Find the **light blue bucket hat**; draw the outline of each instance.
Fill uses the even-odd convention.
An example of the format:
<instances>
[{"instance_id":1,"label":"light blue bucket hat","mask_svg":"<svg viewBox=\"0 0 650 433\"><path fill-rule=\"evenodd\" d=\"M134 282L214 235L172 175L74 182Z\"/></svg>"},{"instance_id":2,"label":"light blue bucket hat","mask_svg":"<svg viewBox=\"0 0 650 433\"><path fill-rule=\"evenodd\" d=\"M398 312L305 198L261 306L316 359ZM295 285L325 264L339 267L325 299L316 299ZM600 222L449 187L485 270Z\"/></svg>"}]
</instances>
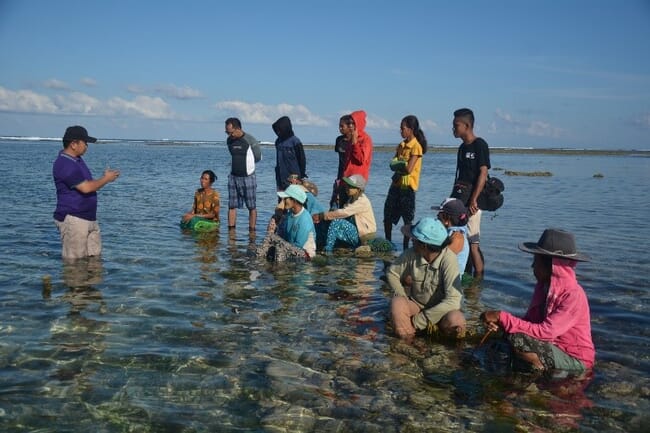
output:
<instances>
[{"instance_id":1,"label":"light blue bucket hat","mask_svg":"<svg viewBox=\"0 0 650 433\"><path fill-rule=\"evenodd\" d=\"M437 218L429 217L424 217L415 224L409 227L405 225L402 229L403 235L416 239L425 244L437 246L442 246L448 236L447 230L441 222Z\"/></svg>"}]
</instances>

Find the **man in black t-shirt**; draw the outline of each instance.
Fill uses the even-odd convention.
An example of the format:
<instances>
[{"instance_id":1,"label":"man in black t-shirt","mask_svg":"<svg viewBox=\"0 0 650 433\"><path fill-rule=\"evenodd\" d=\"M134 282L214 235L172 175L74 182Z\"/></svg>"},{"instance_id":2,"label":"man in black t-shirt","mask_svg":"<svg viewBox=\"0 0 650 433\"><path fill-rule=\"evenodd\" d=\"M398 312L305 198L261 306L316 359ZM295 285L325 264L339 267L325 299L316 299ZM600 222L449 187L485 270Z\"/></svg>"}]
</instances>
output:
<instances>
[{"instance_id":1,"label":"man in black t-shirt","mask_svg":"<svg viewBox=\"0 0 650 433\"><path fill-rule=\"evenodd\" d=\"M462 182L471 185L471 193L466 204L471 216L467 224L468 234L468 239L470 243L470 255L467 265L467 269L470 273L473 267L473 277L482 278L484 271L483 255L480 248L480 229L481 211L478 206L477 200L485 185L490 165L489 151L487 143L481 137L476 137L473 131L474 123L474 115L471 109L463 108L454 112L453 127L453 136L462 140L458 150L456 176L455 183Z\"/></svg>"}]
</instances>

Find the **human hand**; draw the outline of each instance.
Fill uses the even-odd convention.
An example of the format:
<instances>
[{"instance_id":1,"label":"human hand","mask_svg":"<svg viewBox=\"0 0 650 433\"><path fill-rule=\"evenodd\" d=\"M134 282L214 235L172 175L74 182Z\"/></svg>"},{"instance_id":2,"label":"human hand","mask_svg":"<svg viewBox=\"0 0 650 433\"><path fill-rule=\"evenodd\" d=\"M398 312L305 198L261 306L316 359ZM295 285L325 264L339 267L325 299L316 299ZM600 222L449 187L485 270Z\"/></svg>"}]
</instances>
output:
<instances>
[{"instance_id":1,"label":"human hand","mask_svg":"<svg viewBox=\"0 0 650 433\"><path fill-rule=\"evenodd\" d=\"M463 339L466 335L466 326L464 325L459 325L452 328L452 336L458 339Z\"/></svg>"},{"instance_id":2,"label":"human hand","mask_svg":"<svg viewBox=\"0 0 650 433\"><path fill-rule=\"evenodd\" d=\"M267 228L267 233L275 233L277 226L276 219L273 217L272 217L269 222Z\"/></svg>"},{"instance_id":3,"label":"human hand","mask_svg":"<svg viewBox=\"0 0 650 433\"><path fill-rule=\"evenodd\" d=\"M477 211L478 213L479 208L476 200L473 200L468 203L468 209L471 215L474 215Z\"/></svg>"},{"instance_id":4,"label":"human hand","mask_svg":"<svg viewBox=\"0 0 650 433\"><path fill-rule=\"evenodd\" d=\"M119 176L120 175L120 171L107 167L104 173L104 177L108 179L108 182L112 182L116 180Z\"/></svg>"},{"instance_id":5,"label":"human hand","mask_svg":"<svg viewBox=\"0 0 650 433\"><path fill-rule=\"evenodd\" d=\"M500 311L491 310L483 312L480 316L480 319L484 324L488 330L493 332L498 330L499 326L498 324L500 315Z\"/></svg>"}]
</instances>

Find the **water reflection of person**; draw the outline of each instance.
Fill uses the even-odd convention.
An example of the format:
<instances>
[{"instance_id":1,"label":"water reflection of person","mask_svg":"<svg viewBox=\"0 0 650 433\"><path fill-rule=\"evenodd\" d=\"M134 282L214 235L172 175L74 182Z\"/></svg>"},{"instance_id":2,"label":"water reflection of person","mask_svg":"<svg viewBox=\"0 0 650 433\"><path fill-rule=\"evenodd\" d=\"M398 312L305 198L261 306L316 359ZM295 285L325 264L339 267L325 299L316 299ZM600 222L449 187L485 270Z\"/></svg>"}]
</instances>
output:
<instances>
[{"instance_id":1,"label":"water reflection of person","mask_svg":"<svg viewBox=\"0 0 650 433\"><path fill-rule=\"evenodd\" d=\"M103 265L100 257L95 256L73 260L64 260L62 270L63 283L69 288L60 298L71 304L69 315L59 318L57 326L53 326L51 338L53 344L57 349L52 356L58 362L59 367L51 375L61 380L73 380L71 387L81 393L89 387L88 380L94 373L95 358L106 348L104 340L107 330L106 322L92 318L93 311L103 315L106 308L101 291L94 286L101 283L103 278ZM80 314L88 311L92 314Z\"/></svg>"},{"instance_id":2,"label":"water reflection of person","mask_svg":"<svg viewBox=\"0 0 650 433\"><path fill-rule=\"evenodd\" d=\"M233 282L240 283L248 283L256 280L259 273L251 262L253 254L256 249L256 232L249 232L246 237L247 245L243 245L244 239L237 236L236 231L228 230L228 241L227 248L224 252L224 260L229 263L230 269L226 269L222 271L224 276ZM226 287L235 289L234 285Z\"/></svg>"},{"instance_id":3,"label":"water reflection of person","mask_svg":"<svg viewBox=\"0 0 650 433\"><path fill-rule=\"evenodd\" d=\"M540 381L536 384L540 390L549 392L554 396L548 400L548 408L554 415L554 423L561 426L561 430L573 429L579 430L579 422L582 417L582 410L593 407L593 402L586 396L585 391L593 379L593 371L589 370L578 376L571 376L563 378L554 378L544 381Z\"/></svg>"},{"instance_id":4,"label":"water reflection of person","mask_svg":"<svg viewBox=\"0 0 650 433\"><path fill-rule=\"evenodd\" d=\"M354 265L354 280L355 284L354 289L350 289L356 301L347 312L347 321L358 337L363 339L374 340L378 334L383 333L384 322L381 314L385 309L385 298L376 290L375 285L376 279L374 275L375 265L375 260L365 260L359 257Z\"/></svg>"},{"instance_id":5,"label":"water reflection of person","mask_svg":"<svg viewBox=\"0 0 650 433\"><path fill-rule=\"evenodd\" d=\"M537 243L531 242L523 243L519 247L522 251L533 253L533 272L537 281L529 307L522 319L504 311L487 311L481 314L481 318L489 331L497 331L500 327L504 330L517 359L524 361L524 365L538 371L558 369L562 370L582 372L593 367L595 356L595 349L592 341L588 300L582 287L578 284L574 269L578 261L589 261L588 257L577 252L573 234L560 229L545 229Z\"/></svg>"},{"instance_id":6,"label":"water reflection of person","mask_svg":"<svg viewBox=\"0 0 650 433\"><path fill-rule=\"evenodd\" d=\"M329 326L325 326L324 330L346 335L352 339L358 338L372 340L380 333L384 326L383 315L385 308L385 297L375 289L376 279L374 272L376 263L374 259L355 257L342 257L331 258L331 263L326 268L314 268L320 276L324 276L327 282L318 284L324 284L331 288L328 292L330 300L335 301L337 315L345 321L346 329L340 329L338 324L333 323Z\"/></svg>"},{"instance_id":7,"label":"water reflection of person","mask_svg":"<svg viewBox=\"0 0 650 433\"><path fill-rule=\"evenodd\" d=\"M93 286L102 282L103 274L103 266L101 257L97 256L93 256L74 260L64 260L62 270L63 282L69 289L67 293L63 295L63 299L71 303L71 313L78 313L92 303L99 303L103 305L101 292Z\"/></svg>"},{"instance_id":8,"label":"water reflection of person","mask_svg":"<svg viewBox=\"0 0 650 433\"><path fill-rule=\"evenodd\" d=\"M593 407L593 403L585 393L587 388L593 380L593 371L589 370L579 375L568 375L564 372L556 373L542 376L518 374L504 377L505 383L501 384L498 389L494 388L494 382L486 382L485 399L494 406L492 410L497 413L497 417L509 419L515 424L510 428L492 429L492 431L581 431L580 424L583 417L583 411ZM540 430L540 425L536 423L534 417L522 416L521 409L534 407L544 415L544 428ZM467 387L467 383L463 383L463 388ZM531 388L531 380L535 382Z\"/></svg>"},{"instance_id":9,"label":"water reflection of person","mask_svg":"<svg viewBox=\"0 0 650 433\"><path fill-rule=\"evenodd\" d=\"M196 260L200 263L201 277L204 280L209 281L214 274L215 270L214 264L217 263L217 247L219 243L219 234L217 230L212 232L198 233L193 234L196 240Z\"/></svg>"}]
</instances>

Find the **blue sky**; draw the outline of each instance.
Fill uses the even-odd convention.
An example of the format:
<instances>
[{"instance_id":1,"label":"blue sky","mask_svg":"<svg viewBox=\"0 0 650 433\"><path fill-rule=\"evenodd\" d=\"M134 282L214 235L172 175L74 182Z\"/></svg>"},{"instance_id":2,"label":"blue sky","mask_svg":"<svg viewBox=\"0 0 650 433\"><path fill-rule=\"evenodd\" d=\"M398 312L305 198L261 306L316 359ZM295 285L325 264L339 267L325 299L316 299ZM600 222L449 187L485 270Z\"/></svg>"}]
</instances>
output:
<instances>
[{"instance_id":1,"label":"blue sky","mask_svg":"<svg viewBox=\"0 0 650 433\"><path fill-rule=\"evenodd\" d=\"M264 141L275 140L270 124L283 114L291 117L296 134L306 143L332 143L338 132L339 116L360 108L368 112L368 131L377 143L399 143L399 122L405 115L416 114L431 144L457 145L451 133L452 111L462 107L472 108L477 116L476 132L495 147L554 147L628 149L650 149L650 0L604 1L399 1L252 1L224 2L202 1L140 1L0 0L0 135L60 137L68 124L83 124L99 138L131 138L209 140L224 140L223 119L237 115L246 131Z\"/></svg>"}]
</instances>

